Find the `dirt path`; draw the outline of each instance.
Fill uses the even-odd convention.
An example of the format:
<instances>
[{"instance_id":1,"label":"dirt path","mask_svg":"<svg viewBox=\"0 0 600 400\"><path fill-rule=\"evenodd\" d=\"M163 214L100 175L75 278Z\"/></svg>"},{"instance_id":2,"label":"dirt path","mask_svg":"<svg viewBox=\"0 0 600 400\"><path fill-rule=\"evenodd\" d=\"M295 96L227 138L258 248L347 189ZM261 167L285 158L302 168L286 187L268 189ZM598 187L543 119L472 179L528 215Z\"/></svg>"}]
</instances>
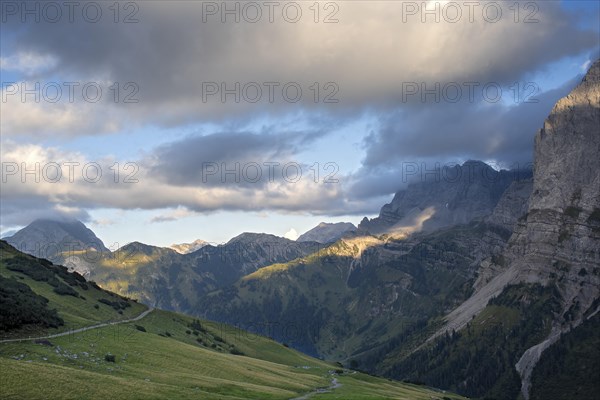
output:
<instances>
[{"instance_id":1,"label":"dirt path","mask_svg":"<svg viewBox=\"0 0 600 400\"><path fill-rule=\"evenodd\" d=\"M109 326L118 325L137 321L143 318L155 309L151 307L146 310L136 317L130 319L118 321L108 322L95 325L72 330L60 333L49 335L37 337L32 337L0 340L0 343L18 342L35 340L55 338L68 335Z\"/></svg>"},{"instance_id":2,"label":"dirt path","mask_svg":"<svg viewBox=\"0 0 600 400\"><path fill-rule=\"evenodd\" d=\"M331 376L333 376L331 381L331 385L326 388L319 388L300 397L297 397L290 400L306 400L317 394L330 392L333 390L342 386L342 384L338 382L338 380L335 376L334 377L335 373L330 373Z\"/></svg>"}]
</instances>

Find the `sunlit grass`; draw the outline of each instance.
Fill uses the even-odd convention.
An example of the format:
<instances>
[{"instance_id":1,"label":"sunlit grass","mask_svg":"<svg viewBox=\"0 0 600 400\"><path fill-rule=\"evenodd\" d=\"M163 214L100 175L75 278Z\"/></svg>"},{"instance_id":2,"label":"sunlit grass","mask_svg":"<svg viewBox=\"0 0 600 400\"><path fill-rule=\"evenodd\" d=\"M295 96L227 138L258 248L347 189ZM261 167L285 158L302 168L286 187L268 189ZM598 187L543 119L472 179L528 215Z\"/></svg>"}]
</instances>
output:
<instances>
[{"instance_id":1,"label":"sunlit grass","mask_svg":"<svg viewBox=\"0 0 600 400\"><path fill-rule=\"evenodd\" d=\"M175 313L156 310L138 322L108 327L52 339L50 346L30 343L14 343L0 344L0 367L3 371L2 378L3 398L123 399L127 398L278 399L289 399L331 384L333 365L307 356L262 337L216 323L202 322L202 331L195 334L189 326L194 319ZM342 386L335 389L334 393L319 394L314 398L375 399L382 398L430 399L438 393L427 389L398 383L357 373L348 373L337 377ZM108 362L103 357L109 353L115 355L116 363ZM233 348L245 355L231 354ZM136 325L144 328L145 332L138 330Z\"/></svg>"}]
</instances>

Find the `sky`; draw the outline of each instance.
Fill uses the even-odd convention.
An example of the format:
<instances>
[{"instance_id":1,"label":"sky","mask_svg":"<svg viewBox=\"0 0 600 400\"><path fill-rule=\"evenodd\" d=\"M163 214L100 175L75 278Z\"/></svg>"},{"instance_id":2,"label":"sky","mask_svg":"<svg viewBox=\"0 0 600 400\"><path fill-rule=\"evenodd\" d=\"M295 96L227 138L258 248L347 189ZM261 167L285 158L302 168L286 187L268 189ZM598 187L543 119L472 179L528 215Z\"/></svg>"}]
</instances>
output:
<instances>
[{"instance_id":1,"label":"sky","mask_svg":"<svg viewBox=\"0 0 600 400\"><path fill-rule=\"evenodd\" d=\"M201 239L222 244L242 232L263 232L293 238L322 222L359 222L364 217L374 217L396 192L432 169L473 159L486 161L495 168L524 168L532 162L533 138L556 101L577 85L589 65L600 56L600 5L593 1L532 1L527 2L369 1L226 2L156 1L104 2L2 2L0 18L0 136L2 171L0 198L0 232L4 235L39 218L79 218L107 244L117 246L136 241L162 246Z\"/></svg>"}]
</instances>

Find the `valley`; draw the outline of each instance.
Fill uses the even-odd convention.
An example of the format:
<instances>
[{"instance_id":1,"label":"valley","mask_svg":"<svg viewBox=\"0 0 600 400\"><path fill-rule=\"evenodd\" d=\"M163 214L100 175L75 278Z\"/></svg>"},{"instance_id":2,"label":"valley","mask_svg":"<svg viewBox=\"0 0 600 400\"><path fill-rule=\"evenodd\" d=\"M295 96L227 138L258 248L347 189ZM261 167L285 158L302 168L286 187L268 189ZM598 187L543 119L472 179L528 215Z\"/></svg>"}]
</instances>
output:
<instances>
[{"instance_id":1,"label":"valley","mask_svg":"<svg viewBox=\"0 0 600 400\"><path fill-rule=\"evenodd\" d=\"M260 378L239 370L240 377L222 395L235 397L238 390L251 399L265 388L276 399L311 393L320 398L345 393L352 398L364 386L375 399L400 384L350 371L357 370L391 379L420 383L473 397L503 400L537 398L550 378L570 381L568 370L557 376L547 365L549 357L568 364L578 349L569 338L587 332L598 320L600 279L598 213L600 208L598 162L589 162L600 150L597 125L600 109L600 61L596 62L571 94L558 102L537 135L534 170L497 171L477 160L440 170L440 176L454 176L453 181L436 179L419 181L396 193L392 202L383 206L378 217L361 221L357 228L350 224L320 224L295 241L263 233L243 233L217 247L198 240L195 251L179 251L133 242L111 252L82 222L37 221L6 240L18 248L52 249L48 258L82 275L68 280L77 290L43 274L30 283L36 294L50 282L55 289L43 295L50 301L35 300L49 335L67 326L73 330L105 320L111 312L107 305L118 311L115 321L133 318L147 306L159 308L143 318L157 346L177 344L172 352L185 351L178 346L200 344L198 357L208 350L219 364L241 353L252 358L251 363L274 362ZM214 331L218 325L232 332L243 332L259 339L259 343L219 341ZM10 257L3 259L5 273L37 276L26 267L14 266ZM205 336L186 333L192 321L178 312L202 319ZM558 163L549 154L559 151L581 155ZM138 320L118 325L135 333L134 338L151 337L134 331ZM331 360L341 372L332 378L325 372L333 366L317 359ZM557 193L545 189L549 179L562 185ZM205 383L210 387L224 377L217 374ZM589 357L585 368L595 369L595 357ZM17 337L25 333L19 327L8 334ZM72 331L76 342L86 331ZM51 338L65 347L65 336ZM6 343L4 349L18 348L22 344ZM247 379L256 387L241 389ZM65 271L50 269L66 279ZM309 368L297 371L303 360ZM298 374L309 379L304 387ZM593 333L584 343L597 341ZM108 333L110 325L95 330ZM288 377L275 379L271 374L282 374ZM38 347L23 344L29 352ZM567 388L556 395L568 396ZM258 352L254 345L267 346ZM296 383L286 387L287 378Z\"/></svg>"},{"instance_id":2,"label":"valley","mask_svg":"<svg viewBox=\"0 0 600 400\"><path fill-rule=\"evenodd\" d=\"M600 400L600 0L520 1L374 0L252 1L146 0L6 1L0 5L0 400L194 399L209 400Z\"/></svg>"},{"instance_id":3,"label":"valley","mask_svg":"<svg viewBox=\"0 0 600 400\"><path fill-rule=\"evenodd\" d=\"M4 331L0 340L1 396L6 399L81 398L110 399L152 398L259 399L286 399L319 393L319 398L396 399L462 399L457 396L414 385L373 377L307 356L264 337L222 324L198 319L169 311L155 310L90 285L84 286L79 278L45 261L20 253L2 240L1 244L0 272L2 296L11 286L4 282L16 282L24 296L23 303L38 295L48 299L44 308L30 313L30 317L17 328ZM57 294L52 283L66 284L78 294ZM58 318L56 326L46 326L44 315L53 310ZM2 321L7 322L4 307Z\"/></svg>"}]
</instances>

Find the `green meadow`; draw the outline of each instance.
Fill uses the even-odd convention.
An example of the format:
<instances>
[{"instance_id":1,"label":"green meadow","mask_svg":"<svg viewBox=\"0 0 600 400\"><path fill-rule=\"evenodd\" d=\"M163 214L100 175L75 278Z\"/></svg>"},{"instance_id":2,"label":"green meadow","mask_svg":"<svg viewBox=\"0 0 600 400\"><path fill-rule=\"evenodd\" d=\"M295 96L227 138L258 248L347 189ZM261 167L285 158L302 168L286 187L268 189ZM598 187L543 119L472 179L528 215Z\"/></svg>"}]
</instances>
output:
<instances>
[{"instance_id":1,"label":"green meadow","mask_svg":"<svg viewBox=\"0 0 600 400\"><path fill-rule=\"evenodd\" d=\"M195 319L181 314L154 309L138 321L126 322L147 310L146 306L103 290L91 284L79 284L62 270L53 277L47 271L57 271L54 266L45 265L42 261L18 252L3 242L0 258L0 275L6 287L31 288L22 292L47 298L46 308L39 313L56 313L64 323L56 327L27 324L1 334L0 353L0 398L5 399L292 399L408 399L421 400L462 398L427 388L383 379L344 369L337 365L310 357L264 337L246 332L227 325ZM73 330L107 322L115 324L79 332ZM72 290L55 290L70 283ZM41 338L58 333L67 333L59 337ZM23 341L8 341L16 338L31 338Z\"/></svg>"}]
</instances>

